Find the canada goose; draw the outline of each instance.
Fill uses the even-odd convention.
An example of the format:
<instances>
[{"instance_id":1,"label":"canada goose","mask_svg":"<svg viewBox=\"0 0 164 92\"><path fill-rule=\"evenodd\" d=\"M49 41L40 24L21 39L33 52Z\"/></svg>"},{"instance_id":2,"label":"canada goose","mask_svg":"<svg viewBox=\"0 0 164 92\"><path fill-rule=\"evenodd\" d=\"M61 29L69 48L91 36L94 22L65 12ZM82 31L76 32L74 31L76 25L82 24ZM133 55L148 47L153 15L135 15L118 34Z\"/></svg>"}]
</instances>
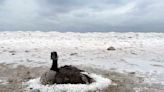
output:
<instances>
[{"instance_id":1,"label":"canada goose","mask_svg":"<svg viewBox=\"0 0 164 92\"><path fill-rule=\"evenodd\" d=\"M53 61L52 65L49 71L48 71L41 76L40 80L43 85L50 84L50 85L52 84L56 84L54 83L59 84L89 84L93 82L93 79L91 78L87 75L82 73L83 71L84 73L84 71L77 68L73 66L69 65L70 66L66 65L59 68L58 67L58 57L57 52L51 52L51 58Z\"/></svg>"}]
</instances>

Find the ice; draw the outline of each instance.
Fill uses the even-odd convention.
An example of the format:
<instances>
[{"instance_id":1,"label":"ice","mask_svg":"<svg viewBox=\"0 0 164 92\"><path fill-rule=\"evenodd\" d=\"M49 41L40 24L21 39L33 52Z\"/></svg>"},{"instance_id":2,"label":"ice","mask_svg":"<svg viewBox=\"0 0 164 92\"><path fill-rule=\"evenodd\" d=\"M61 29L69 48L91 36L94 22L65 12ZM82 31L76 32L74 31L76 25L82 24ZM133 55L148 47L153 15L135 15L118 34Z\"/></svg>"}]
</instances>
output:
<instances>
[{"instance_id":1,"label":"ice","mask_svg":"<svg viewBox=\"0 0 164 92\"><path fill-rule=\"evenodd\" d=\"M101 33L96 32L90 33L80 33L68 32L64 33L56 32L23 32L0 32L0 64L12 64L16 66L19 65L24 65L30 67L45 66L49 67L51 65L50 54L51 51L57 51L59 55L59 66L66 65L72 65L82 67L89 67L107 71L114 70L118 72L135 72L139 75L145 75L148 79L155 78L156 81L147 80L150 82L158 82L163 83L164 81L163 77L164 71L164 59L163 55L164 51L164 33L135 33L131 32L127 33L117 33L113 32ZM114 51L109 51L105 49L112 46L117 49ZM70 55L73 53L78 53L75 55Z\"/></svg>"}]
</instances>

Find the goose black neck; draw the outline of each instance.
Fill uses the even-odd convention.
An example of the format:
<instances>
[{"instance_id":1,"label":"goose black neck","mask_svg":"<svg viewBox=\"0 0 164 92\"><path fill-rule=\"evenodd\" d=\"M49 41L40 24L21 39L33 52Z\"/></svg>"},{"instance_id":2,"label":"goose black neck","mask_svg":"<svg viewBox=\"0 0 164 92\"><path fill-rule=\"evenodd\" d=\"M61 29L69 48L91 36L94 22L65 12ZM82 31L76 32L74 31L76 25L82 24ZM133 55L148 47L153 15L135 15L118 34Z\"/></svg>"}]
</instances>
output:
<instances>
[{"instance_id":1,"label":"goose black neck","mask_svg":"<svg viewBox=\"0 0 164 92\"><path fill-rule=\"evenodd\" d=\"M50 70L57 71L58 71L58 64L57 59L55 60L53 60L52 67L51 66Z\"/></svg>"}]
</instances>

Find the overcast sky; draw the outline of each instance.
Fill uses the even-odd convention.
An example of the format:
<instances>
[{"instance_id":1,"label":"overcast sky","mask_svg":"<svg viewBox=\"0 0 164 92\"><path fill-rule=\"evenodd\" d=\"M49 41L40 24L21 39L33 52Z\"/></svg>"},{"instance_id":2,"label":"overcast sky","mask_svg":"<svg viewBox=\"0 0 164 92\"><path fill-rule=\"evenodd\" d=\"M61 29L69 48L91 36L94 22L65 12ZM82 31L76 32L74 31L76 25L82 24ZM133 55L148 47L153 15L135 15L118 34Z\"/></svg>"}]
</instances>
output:
<instances>
[{"instance_id":1,"label":"overcast sky","mask_svg":"<svg viewBox=\"0 0 164 92\"><path fill-rule=\"evenodd\" d=\"M104 32L113 31L118 31L122 32L127 31L141 31L145 32L149 31L160 32L164 32L164 0L0 0L0 31L55 31L59 31L63 32L68 31L78 31L82 32L95 31L101 31L99 32L106 31Z\"/></svg>"}]
</instances>

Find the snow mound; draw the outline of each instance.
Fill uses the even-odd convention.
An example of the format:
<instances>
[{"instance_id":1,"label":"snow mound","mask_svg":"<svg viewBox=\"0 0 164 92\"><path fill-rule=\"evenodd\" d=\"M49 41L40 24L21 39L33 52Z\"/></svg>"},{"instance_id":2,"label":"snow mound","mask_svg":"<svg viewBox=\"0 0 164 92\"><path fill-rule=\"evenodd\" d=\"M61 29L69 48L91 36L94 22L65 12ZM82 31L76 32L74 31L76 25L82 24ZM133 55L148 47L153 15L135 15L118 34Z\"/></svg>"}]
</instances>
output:
<instances>
[{"instance_id":1,"label":"snow mound","mask_svg":"<svg viewBox=\"0 0 164 92\"><path fill-rule=\"evenodd\" d=\"M111 84L111 80L107 78L103 78L102 76L94 74L88 74L89 76L95 80L96 81L90 84L61 84L47 85L45 86L40 83L40 78L34 79L31 80L26 83L28 86L26 90L27 91L29 92L31 88L32 89L34 90L36 89L41 91L39 92L81 92L96 91L100 91L106 88Z\"/></svg>"}]
</instances>

